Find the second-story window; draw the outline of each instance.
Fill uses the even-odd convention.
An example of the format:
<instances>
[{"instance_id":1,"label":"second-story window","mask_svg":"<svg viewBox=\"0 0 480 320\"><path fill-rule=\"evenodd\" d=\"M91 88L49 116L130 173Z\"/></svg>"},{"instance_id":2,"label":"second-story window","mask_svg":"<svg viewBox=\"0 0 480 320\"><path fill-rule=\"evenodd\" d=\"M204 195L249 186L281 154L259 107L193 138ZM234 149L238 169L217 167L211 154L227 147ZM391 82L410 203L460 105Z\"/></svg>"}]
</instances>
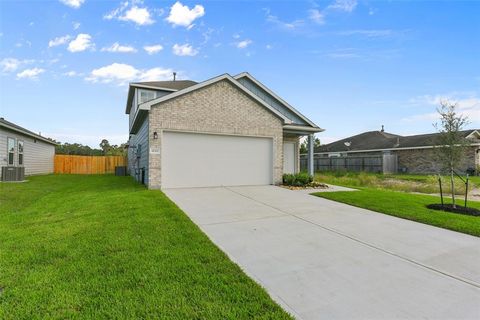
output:
<instances>
[{"instance_id":1,"label":"second-story window","mask_svg":"<svg viewBox=\"0 0 480 320\"><path fill-rule=\"evenodd\" d=\"M147 90L139 90L139 103L143 103L147 101L155 99L156 95L155 91Z\"/></svg>"}]
</instances>

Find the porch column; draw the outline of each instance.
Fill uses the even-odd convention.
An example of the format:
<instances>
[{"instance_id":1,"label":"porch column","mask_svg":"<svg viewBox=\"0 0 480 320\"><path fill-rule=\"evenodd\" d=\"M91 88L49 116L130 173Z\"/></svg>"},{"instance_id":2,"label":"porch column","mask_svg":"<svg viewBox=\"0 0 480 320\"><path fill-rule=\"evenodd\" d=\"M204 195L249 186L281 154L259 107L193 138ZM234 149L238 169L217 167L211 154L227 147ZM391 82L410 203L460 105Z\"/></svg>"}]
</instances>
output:
<instances>
[{"instance_id":1,"label":"porch column","mask_svg":"<svg viewBox=\"0 0 480 320\"><path fill-rule=\"evenodd\" d=\"M308 161L307 159L308 165L308 174L313 176L314 174L314 134L310 134L309 136L308 134Z\"/></svg>"}]
</instances>

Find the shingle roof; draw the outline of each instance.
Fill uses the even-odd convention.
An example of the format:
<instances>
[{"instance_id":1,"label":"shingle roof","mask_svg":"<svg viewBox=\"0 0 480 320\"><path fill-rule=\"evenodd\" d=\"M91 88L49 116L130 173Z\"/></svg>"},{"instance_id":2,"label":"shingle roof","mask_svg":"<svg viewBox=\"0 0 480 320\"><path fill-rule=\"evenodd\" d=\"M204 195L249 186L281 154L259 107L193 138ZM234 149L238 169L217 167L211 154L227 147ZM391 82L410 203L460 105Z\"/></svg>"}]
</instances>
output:
<instances>
[{"instance_id":1,"label":"shingle roof","mask_svg":"<svg viewBox=\"0 0 480 320\"><path fill-rule=\"evenodd\" d=\"M52 144L57 145L57 143L46 137L44 137L31 131L24 128L6 120L4 118L0 118L0 127L4 127L11 130L19 132L24 134L41 140Z\"/></svg>"},{"instance_id":2,"label":"shingle roof","mask_svg":"<svg viewBox=\"0 0 480 320\"><path fill-rule=\"evenodd\" d=\"M327 144L322 145L315 150L315 152L338 152L387 149L407 148L431 146L436 144L435 140L439 137L439 133L426 134L406 136L402 136L380 131L370 131L357 135ZM462 137L466 137L477 130L462 130Z\"/></svg>"},{"instance_id":3,"label":"shingle roof","mask_svg":"<svg viewBox=\"0 0 480 320\"><path fill-rule=\"evenodd\" d=\"M197 82L190 80L177 80L175 81L156 81L140 82L132 83L132 85L142 85L159 88L164 88L176 90L181 90L197 84Z\"/></svg>"}]
</instances>

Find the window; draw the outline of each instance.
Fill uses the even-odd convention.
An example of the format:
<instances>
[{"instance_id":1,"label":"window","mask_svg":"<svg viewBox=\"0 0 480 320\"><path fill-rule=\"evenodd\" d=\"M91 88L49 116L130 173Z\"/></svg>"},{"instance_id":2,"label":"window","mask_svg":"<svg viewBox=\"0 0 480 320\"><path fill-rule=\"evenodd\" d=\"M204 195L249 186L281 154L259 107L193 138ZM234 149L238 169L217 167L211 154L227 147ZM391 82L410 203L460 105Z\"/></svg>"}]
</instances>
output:
<instances>
[{"instance_id":1,"label":"window","mask_svg":"<svg viewBox=\"0 0 480 320\"><path fill-rule=\"evenodd\" d=\"M156 93L155 91L147 90L139 90L140 95L139 100L139 104L151 100L155 99L156 95Z\"/></svg>"},{"instance_id":2,"label":"window","mask_svg":"<svg viewBox=\"0 0 480 320\"><path fill-rule=\"evenodd\" d=\"M8 161L8 165L14 165L15 144L15 139L13 138L7 138L7 143Z\"/></svg>"},{"instance_id":3,"label":"window","mask_svg":"<svg viewBox=\"0 0 480 320\"><path fill-rule=\"evenodd\" d=\"M18 143L18 165L22 166L24 161L24 141L19 140Z\"/></svg>"}]
</instances>

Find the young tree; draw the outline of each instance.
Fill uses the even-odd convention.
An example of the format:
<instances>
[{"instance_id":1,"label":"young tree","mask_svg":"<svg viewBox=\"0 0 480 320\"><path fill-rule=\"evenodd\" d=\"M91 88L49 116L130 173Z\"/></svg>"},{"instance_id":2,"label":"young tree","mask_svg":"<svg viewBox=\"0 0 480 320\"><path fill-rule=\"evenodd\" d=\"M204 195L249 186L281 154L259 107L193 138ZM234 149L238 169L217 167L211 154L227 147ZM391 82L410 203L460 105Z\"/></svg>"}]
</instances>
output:
<instances>
[{"instance_id":1,"label":"young tree","mask_svg":"<svg viewBox=\"0 0 480 320\"><path fill-rule=\"evenodd\" d=\"M453 209L456 207L455 200L454 171L462 160L467 143L461 132L468 123L468 119L467 117L457 113L458 104L447 101L442 101L440 106L437 110L440 116L440 123L433 124L439 133L438 141L435 141L436 147L435 149L437 157L444 170L448 172L450 176Z\"/></svg>"}]
</instances>

